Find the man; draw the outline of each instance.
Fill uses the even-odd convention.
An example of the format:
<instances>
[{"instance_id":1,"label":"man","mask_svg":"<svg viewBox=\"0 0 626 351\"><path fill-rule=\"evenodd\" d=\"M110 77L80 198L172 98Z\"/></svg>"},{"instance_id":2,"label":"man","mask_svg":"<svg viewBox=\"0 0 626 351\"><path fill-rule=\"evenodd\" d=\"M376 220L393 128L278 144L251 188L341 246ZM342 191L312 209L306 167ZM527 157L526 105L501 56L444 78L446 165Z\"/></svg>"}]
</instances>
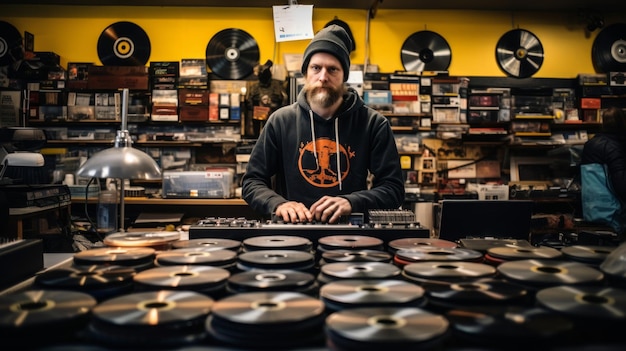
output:
<instances>
[{"instance_id":1,"label":"man","mask_svg":"<svg viewBox=\"0 0 626 351\"><path fill-rule=\"evenodd\" d=\"M582 202L583 216L586 221L610 226L618 233L620 240L626 239L626 115L622 109L617 107L610 107L603 112L602 119L602 128L595 136L585 143L581 158Z\"/></svg>"},{"instance_id":2,"label":"man","mask_svg":"<svg viewBox=\"0 0 626 351\"><path fill-rule=\"evenodd\" d=\"M349 74L351 40L345 30L337 25L331 25L318 32L304 51L302 69L305 79L305 84L295 103L281 108L270 116L253 148L247 168L242 181L242 196L255 211L265 216L274 214L276 219L291 223L308 222L337 223L344 216L359 212L366 214L369 209L398 209L404 198L404 184L394 137L388 120L379 113L366 106L355 91L344 86ZM373 179L368 183L370 174Z\"/></svg>"}]
</instances>

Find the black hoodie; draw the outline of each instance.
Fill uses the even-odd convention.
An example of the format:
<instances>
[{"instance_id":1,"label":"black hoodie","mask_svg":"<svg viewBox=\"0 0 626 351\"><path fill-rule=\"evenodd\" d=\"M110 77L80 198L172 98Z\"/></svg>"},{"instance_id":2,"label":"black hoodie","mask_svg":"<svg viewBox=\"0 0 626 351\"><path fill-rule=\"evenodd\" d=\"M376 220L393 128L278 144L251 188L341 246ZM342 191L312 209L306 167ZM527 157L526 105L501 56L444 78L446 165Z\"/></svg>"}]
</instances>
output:
<instances>
[{"instance_id":1,"label":"black hoodie","mask_svg":"<svg viewBox=\"0 0 626 351\"><path fill-rule=\"evenodd\" d=\"M256 212L264 216L269 216L279 204L289 201L302 202L308 207L324 195L341 196L349 200L354 213L359 212L366 214L369 209L398 209L404 200L404 186L398 153L389 121L379 113L366 106L354 90L349 89L336 115L327 120L312 112L303 92L299 95L296 103L281 108L272 114L263 128L251 155L242 183L242 197ZM371 187L368 183L368 174L373 175Z\"/></svg>"}]
</instances>

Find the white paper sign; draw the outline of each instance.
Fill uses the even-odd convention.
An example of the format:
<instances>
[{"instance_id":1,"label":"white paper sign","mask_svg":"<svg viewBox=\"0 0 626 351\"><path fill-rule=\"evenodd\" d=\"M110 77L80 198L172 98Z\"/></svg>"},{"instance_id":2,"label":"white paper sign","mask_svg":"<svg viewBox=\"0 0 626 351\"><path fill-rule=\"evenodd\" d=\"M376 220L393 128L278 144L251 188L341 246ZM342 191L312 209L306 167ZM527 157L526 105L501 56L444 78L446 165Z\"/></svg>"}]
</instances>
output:
<instances>
[{"instance_id":1,"label":"white paper sign","mask_svg":"<svg viewBox=\"0 0 626 351\"><path fill-rule=\"evenodd\" d=\"M299 40L312 39L314 35L313 30L312 19L313 5L281 5L273 6L273 13L275 37L276 42L293 41Z\"/></svg>"}]
</instances>

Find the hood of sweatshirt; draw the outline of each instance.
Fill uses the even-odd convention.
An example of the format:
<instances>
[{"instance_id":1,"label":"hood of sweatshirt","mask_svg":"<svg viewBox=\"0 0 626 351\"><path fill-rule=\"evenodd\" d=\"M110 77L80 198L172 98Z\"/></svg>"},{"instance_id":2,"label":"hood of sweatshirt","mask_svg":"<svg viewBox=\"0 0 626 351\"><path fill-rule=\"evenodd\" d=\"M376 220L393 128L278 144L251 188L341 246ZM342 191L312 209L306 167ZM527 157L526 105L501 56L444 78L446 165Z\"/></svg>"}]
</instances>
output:
<instances>
[{"instance_id":1,"label":"hood of sweatshirt","mask_svg":"<svg viewBox=\"0 0 626 351\"><path fill-rule=\"evenodd\" d=\"M309 118L311 133L311 140L315 141L316 139L315 129L316 121L320 123L334 123L334 130L336 149L339 150L340 146L339 120L343 115L348 115L353 111L358 109L364 105L363 101L355 90L349 87L347 91L343 96L343 101L342 103L336 112L330 119L326 119L316 114L311 108L307 100L304 91L301 91L297 99L298 106L305 111ZM340 190L342 190L341 163L339 158L336 158L337 176L337 180ZM313 142L313 154L317 165L319 168L319 159L316 144L317 143Z\"/></svg>"}]
</instances>

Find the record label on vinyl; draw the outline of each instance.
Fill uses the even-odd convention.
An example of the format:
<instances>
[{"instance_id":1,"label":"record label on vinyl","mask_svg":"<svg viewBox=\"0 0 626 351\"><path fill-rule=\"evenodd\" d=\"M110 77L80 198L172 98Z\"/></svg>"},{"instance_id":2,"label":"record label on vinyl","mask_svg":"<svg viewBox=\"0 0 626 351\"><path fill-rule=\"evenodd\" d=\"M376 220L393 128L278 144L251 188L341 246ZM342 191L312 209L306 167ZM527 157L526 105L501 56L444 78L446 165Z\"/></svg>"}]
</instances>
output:
<instances>
[{"instance_id":1,"label":"record label on vinyl","mask_svg":"<svg viewBox=\"0 0 626 351\"><path fill-rule=\"evenodd\" d=\"M412 34L406 39L401 48L401 58L403 66L406 71L414 72L429 71L447 71L451 61L451 50L449 45L445 39L437 33L427 30L423 30Z\"/></svg>"},{"instance_id":2,"label":"record label on vinyl","mask_svg":"<svg viewBox=\"0 0 626 351\"><path fill-rule=\"evenodd\" d=\"M254 38L249 34L241 29L229 28L216 33L209 42L206 48L206 61L208 66L212 72L225 79L238 80L246 77L252 74L255 66L259 64L260 55L258 46Z\"/></svg>"},{"instance_id":3,"label":"record label on vinyl","mask_svg":"<svg viewBox=\"0 0 626 351\"><path fill-rule=\"evenodd\" d=\"M141 27L134 23L122 21L114 23L107 27L101 34L98 40L97 47L98 55L103 65L120 66L141 66L146 64L149 60L151 49L150 41L148 35Z\"/></svg>"},{"instance_id":4,"label":"record label on vinyl","mask_svg":"<svg viewBox=\"0 0 626 351\"><path fill-rule=\"evenodd\" d=\"M532 33L526 30L520 29L514 29L504 34L499 40L496 46L496 58L499 66L507 75L517 78L526 78L531 76L539 70L543 62L544 56L543 46L537 37Z\"/></svg>"},{"instance_id":5,"label":"record label on vinyl","mask_svg":"<svg viewBox=\"0 0 626 351\"><path fill-rule=\"evenodd\" d=\"M600 73L617 72L622 72L626 70L626 23L616 23L608 26L601 30L595 39L592 48L592 60L596 71Z\"/></svg>"},{"instance_id":6,"label":"record label on vinyl","mask_svg":"<svg viewBox=\"0 0 626 351\"><path fill-rule=\"evenodd\" d=\"M0 21L0 66L6 66L24 58L23 41L21 34L14 26L9 23L4 21Z\"/></svg>"}]
</instances>

